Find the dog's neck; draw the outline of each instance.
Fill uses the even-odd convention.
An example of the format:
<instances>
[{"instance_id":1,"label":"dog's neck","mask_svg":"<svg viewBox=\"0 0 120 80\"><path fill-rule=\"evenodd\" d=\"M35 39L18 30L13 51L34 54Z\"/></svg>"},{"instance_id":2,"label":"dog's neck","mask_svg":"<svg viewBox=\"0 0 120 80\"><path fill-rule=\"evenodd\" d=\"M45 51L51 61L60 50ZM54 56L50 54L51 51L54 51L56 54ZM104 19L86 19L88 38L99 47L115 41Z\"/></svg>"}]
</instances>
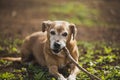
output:
<instances>
[{"instance_id":1,"label":"dog's neck","mask_svg":"<svg viewBox=\"0 0 120 80\"><path fill-rule=\"evenodd\" d=\"M67 47L69 51L70 49L70 53L74 48L76 43L76 39L72 40L74 39L72 39L66 43L66 47Z\"/></svg>"}]
</instances>

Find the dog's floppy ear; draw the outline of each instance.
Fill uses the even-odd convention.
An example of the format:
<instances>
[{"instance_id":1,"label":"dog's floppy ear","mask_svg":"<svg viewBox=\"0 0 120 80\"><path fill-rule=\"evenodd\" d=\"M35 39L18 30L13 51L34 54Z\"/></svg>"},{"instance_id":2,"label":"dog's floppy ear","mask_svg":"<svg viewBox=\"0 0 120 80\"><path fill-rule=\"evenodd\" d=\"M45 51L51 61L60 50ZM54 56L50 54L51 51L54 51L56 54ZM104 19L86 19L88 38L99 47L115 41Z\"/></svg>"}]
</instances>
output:
<instances>
[{"instance_id":1,"label":"dog's floppy ear","mask_svg":"<svg viewBox=\"0 0 120 80\"><path fill-rule=\"evenodd\" d=\"M42 32L45 32L50 26L52 22L49 20L47 21L43 21L42 24Z\"/></svg>"},{"instance_id":2,"label":"dog's floppy ear","mask_svg":"<svg viewBox=\"0 0 120 80\"><path fill-rule=\"evenodd\" d=\"M70 27L71 35L72 37L73 35L73 40L74 40L77 33L76 25L72 23L68 26Z\"/></svg>"}]
</instances>

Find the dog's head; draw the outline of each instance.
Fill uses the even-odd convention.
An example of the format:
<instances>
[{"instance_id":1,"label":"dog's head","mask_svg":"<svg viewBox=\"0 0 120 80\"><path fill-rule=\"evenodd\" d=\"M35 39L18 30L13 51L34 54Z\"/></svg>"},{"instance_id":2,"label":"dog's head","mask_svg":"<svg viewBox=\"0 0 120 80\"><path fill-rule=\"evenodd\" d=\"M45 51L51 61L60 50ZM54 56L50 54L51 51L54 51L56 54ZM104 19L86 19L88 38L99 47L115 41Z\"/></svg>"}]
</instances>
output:
<instances>
[{"instance_id":1,"label":"dog's head","mask_svg":"<svg viewBox=\"0 0 120 80\"><path fill-rule=\"evenodd\" d=\"M76 26L74 24L64 21L44 21L42 24L42 30L43 32L47 31L47 34L48 38L50 45L49 43L50 49L51 49L53 54L57 54L61 52L62 48L66 46L66 44L72 40L74 40L76 33Z\"/></svg>"}]
</instances>

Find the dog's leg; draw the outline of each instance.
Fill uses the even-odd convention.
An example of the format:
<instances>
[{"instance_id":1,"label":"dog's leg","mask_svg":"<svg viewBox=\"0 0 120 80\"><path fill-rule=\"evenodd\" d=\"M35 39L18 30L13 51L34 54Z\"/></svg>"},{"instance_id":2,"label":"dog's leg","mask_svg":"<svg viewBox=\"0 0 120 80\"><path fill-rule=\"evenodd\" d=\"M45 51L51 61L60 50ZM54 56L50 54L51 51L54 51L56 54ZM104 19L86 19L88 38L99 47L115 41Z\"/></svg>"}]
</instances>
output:
<instances>
[{"instance_id":1,"label":"dog's leg","mask_svg":"<svg viewBox=\"0 0 120 80\"><path fill-rule=\"evenodd\" d=\"M57 77L57 80L67 80L63 75L58 72L58 67L56 66L49 66L49 74L50 72L53 76Z\"/></svg>"},{"instance_id":2,"label":"dog's leg","mask_svg":"<svg viewBox=\"0 0 120 80\"><path fill-rule=\"evenodd\" d=\"M23 63L27 64L31 63L34 59L34 57L30 50L29 50L25 47L21 49L21 58L23 59L21 59Z\"/></svg>"},{"instance_id":3,"label":"dog's leg","mask_svg":"<svg viewBox=\"0 0 120 80\"><path fill-rule=\"evenodd\" d=\"M71 72L67 79L68 80L76 80L76 77L79 72L79 69L73 64L71 64L70 67Z\"/></svg>"}]
</instances>

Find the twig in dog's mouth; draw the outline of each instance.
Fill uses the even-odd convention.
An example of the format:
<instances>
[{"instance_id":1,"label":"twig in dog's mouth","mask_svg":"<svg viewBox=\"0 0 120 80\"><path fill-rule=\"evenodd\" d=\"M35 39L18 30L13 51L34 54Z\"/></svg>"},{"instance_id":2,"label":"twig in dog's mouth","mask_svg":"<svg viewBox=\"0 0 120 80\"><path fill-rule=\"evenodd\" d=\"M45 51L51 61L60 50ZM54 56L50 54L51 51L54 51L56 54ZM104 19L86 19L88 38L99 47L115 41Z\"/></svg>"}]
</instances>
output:
<instances>
[{"instance_id":1,"label":"twig in dog's mouth","mask_svg":"<svg viewBox=\"0 0 120 80\"><path fill-rule=\"evenodd\" d=\"M69 50L65 47L64 46L63 50L67 55L70 60L82 71L86 73L91 79L92 80L101 80L101 79L94 75L88 72L87 70L80 66L79 65L73 58L70 54Z\"/></svg>"}]
</instances>

